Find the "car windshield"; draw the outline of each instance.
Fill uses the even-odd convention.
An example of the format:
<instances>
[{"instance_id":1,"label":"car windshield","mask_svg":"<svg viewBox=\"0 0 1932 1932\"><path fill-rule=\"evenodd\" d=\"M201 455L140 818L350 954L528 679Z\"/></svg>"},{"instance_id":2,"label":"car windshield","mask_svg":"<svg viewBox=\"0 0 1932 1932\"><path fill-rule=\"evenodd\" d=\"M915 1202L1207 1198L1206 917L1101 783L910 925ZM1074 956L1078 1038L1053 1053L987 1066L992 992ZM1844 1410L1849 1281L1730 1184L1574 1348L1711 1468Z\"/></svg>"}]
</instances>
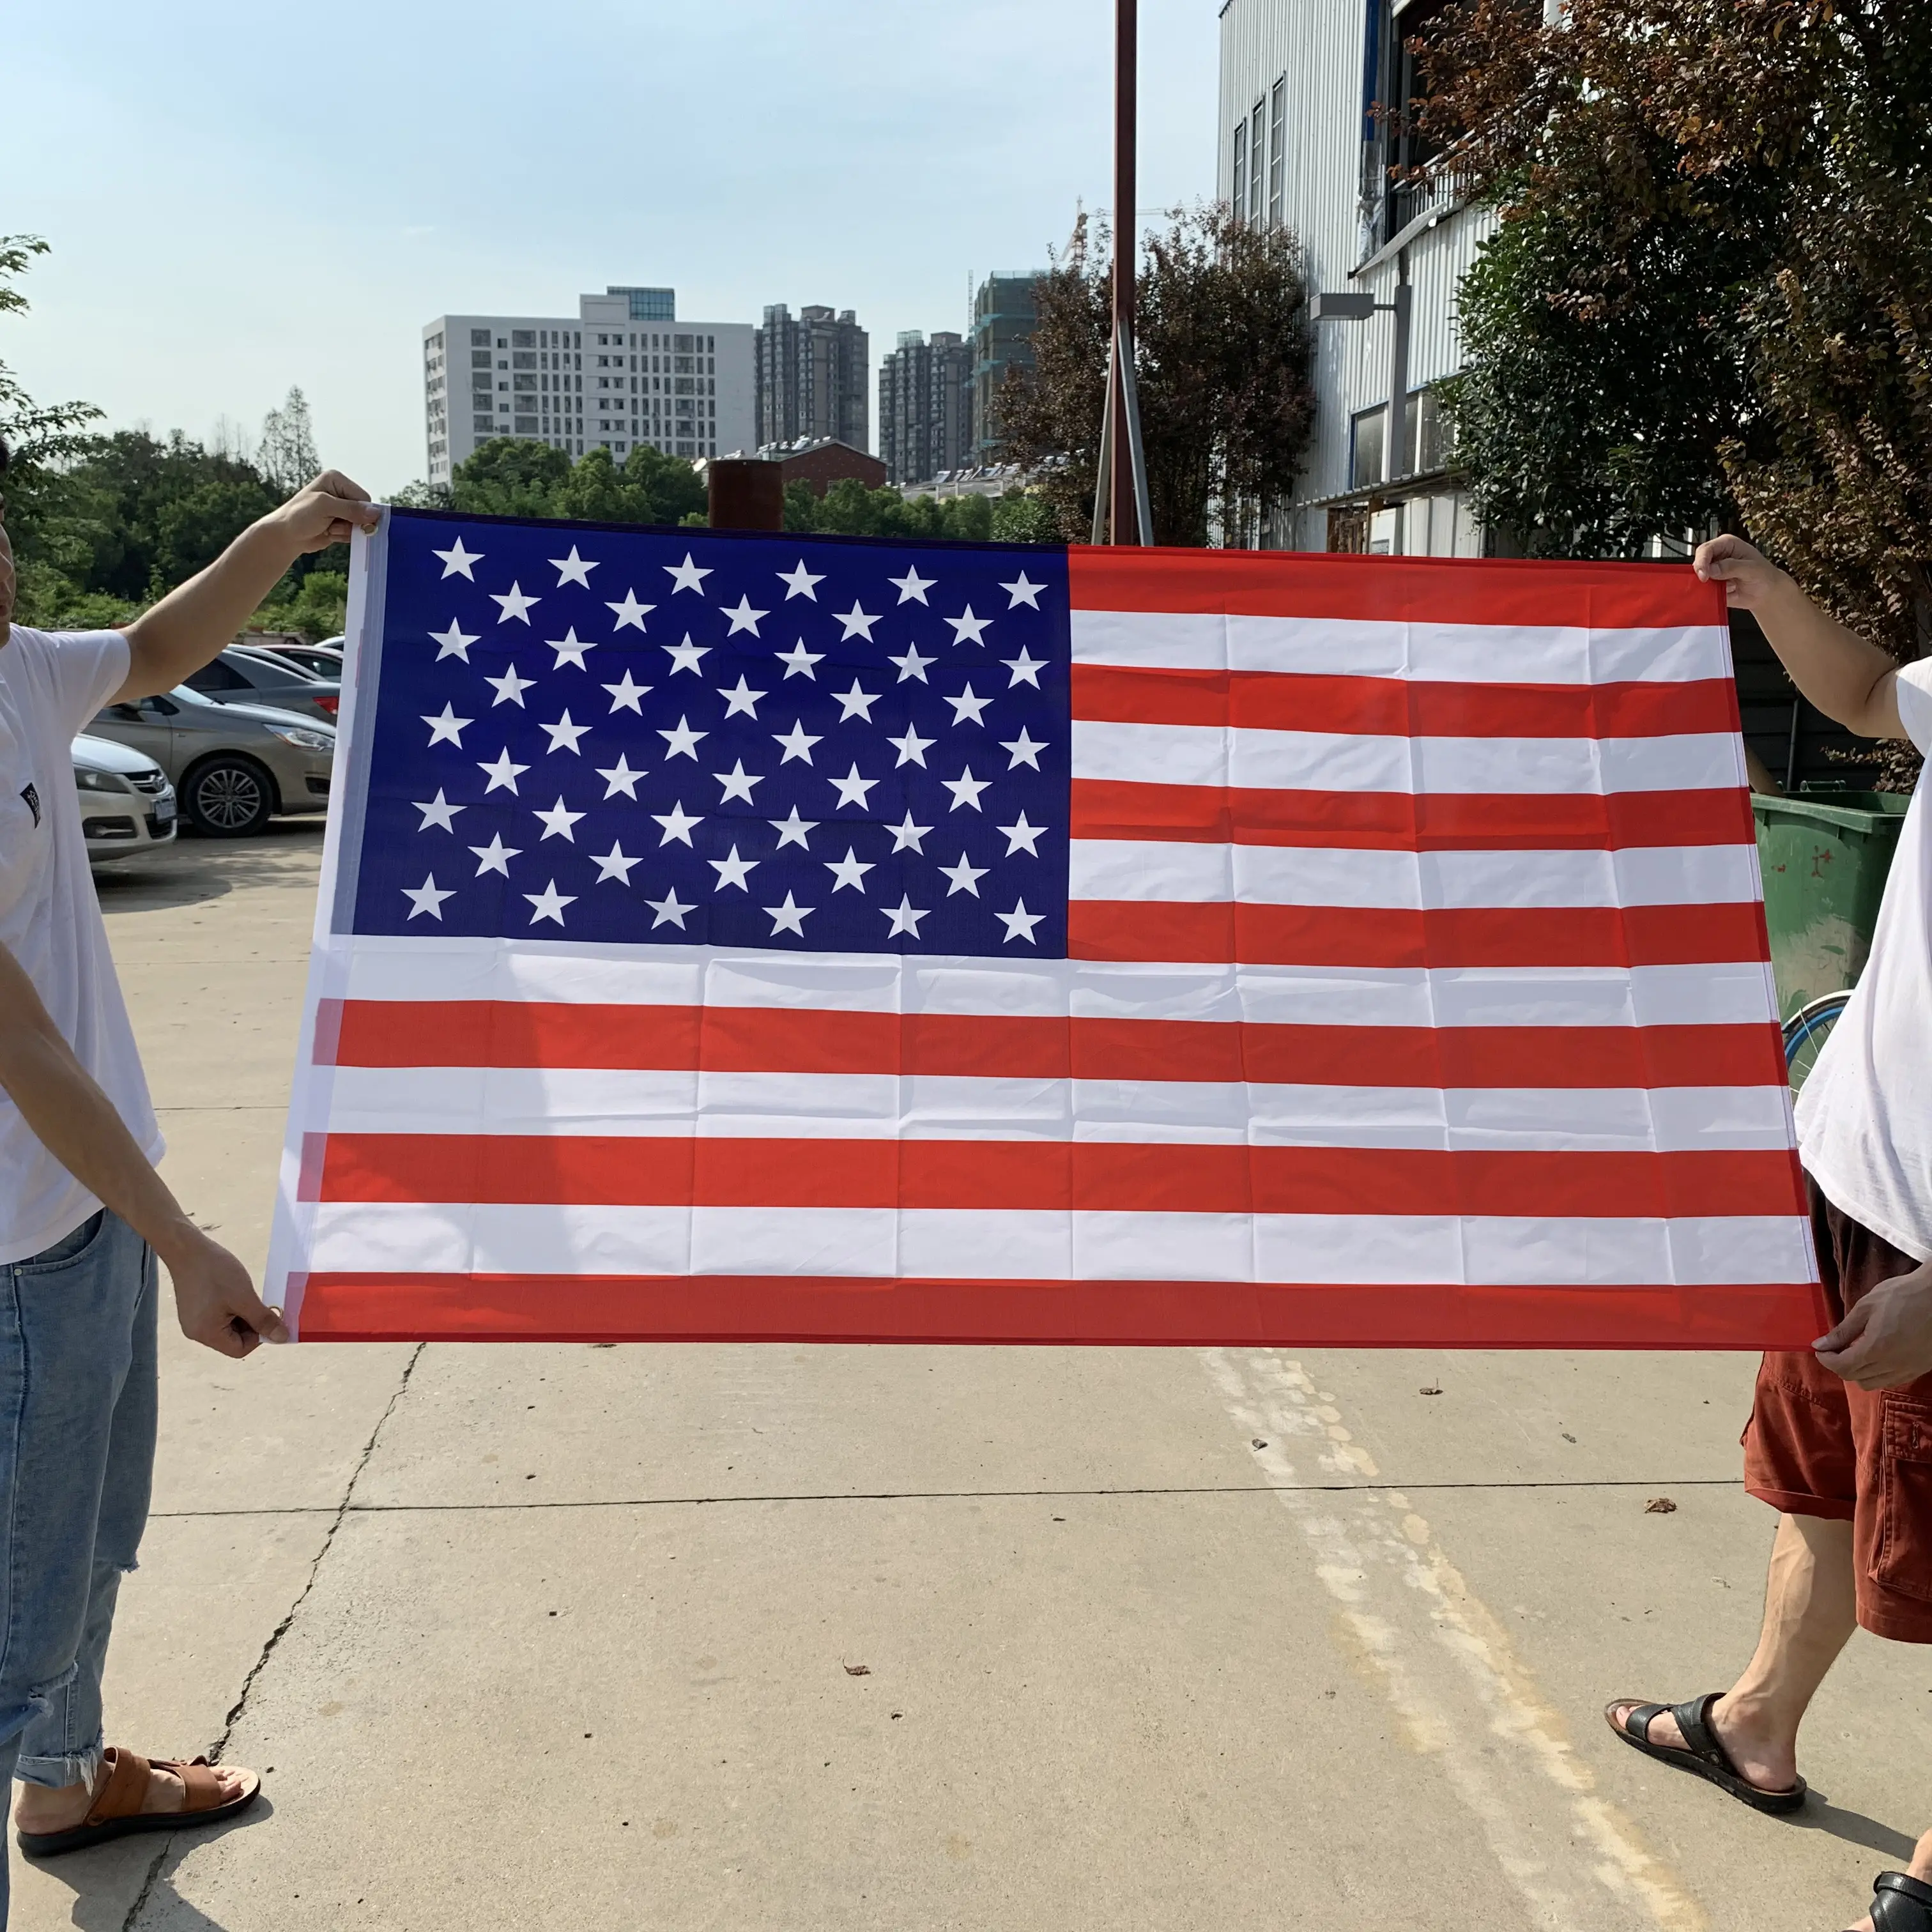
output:
<instances>
[{"instance_id":1,"label":"car windshield","mask_svg":"<svg viewBox=\"0 0 1932 1932\"><path fill-rule=\"evenodd\" d=\"M207 708L218 708L212 700L184 684L173 688L168 694L173 700L179 703Z\"/></svg>"}]
</instances>

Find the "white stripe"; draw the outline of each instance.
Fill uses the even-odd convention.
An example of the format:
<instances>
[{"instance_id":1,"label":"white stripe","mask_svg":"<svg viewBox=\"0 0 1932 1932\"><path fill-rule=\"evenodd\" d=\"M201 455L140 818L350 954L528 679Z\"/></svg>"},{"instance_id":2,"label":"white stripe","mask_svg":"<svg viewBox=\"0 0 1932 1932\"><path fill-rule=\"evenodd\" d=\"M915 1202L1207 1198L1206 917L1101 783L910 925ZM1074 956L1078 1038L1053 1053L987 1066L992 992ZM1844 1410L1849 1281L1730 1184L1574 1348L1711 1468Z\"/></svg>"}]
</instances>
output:
<instances>
[{"instance_id":1,"label":"white stripe","mask_svg":"<svg viewBox=\"0 0 1932 1932\"><path fill-rule=\"evenodd\" d=\"M1162 1019L1332 1025L1444 1026L1770 1024L1777 1012L1769 968L1766 964L1570 968L1377 969L851 955L796 956L697 947L604 946L490 938L332 938L326 945L328 991L364 1000L481 1000L749 1007L769 1010Z\"/></svg>"},{"instance_id":2,"label":"white stripe","mask_svg":"<svg viewBox=\"0 0 1932 1932\"><path fill-rule=\"evenodd\" d=\"M1200 787L1398 794L1589 796L1633 791L1736 788L1742 784L1736 740L1728 734L1694 734L1649 738L1401 737L1207 726L1138 724L1075 720L1072 727L1072 771L1075 778Z\"/></svg>"},{"instance_id":3,"label":"white stripe","mask_svg":"<svg viewBox=\"0 0 1932 1932\"><path fill-rule=\"evenodd\" d=\"M1430 681L1576 685L1632 681L1664 682L1728 677L1731 674L1727 633L1720 626L1614 629L1108 611L1076 609L1071 613L1072 662L1082 664L1402 677Z\"/></svg>"},{"instance_id":4,"label":"white stripe","mask_svg":"<svg viewBox=\"0 0 1932 1932\"><path fill-rule=\"evenodd\" d=\"M1754 847L1747 845L1570 850L1413 852L1180 842L1075 840L1071 847L1070 896L1075 900L1124 900L1408 909L1692 905L1753 902L1760 896Z\"/></svg>"},{"instance_id":5,"label":"white stripe","mask_svg":"<svg viewBox=\"0 0 1932 1932\"><path fill-rule=\"evenodd\" d=\"M1461 1090L1253 1083L587 1069L452 1067L340 1067L302 1124L313 1132L820 1139L996 1140L1392 1148L1479 1151L1780 1150L1791 1146L1784 1088Z\"/></svg>"},{"instance_id":6,"label":"white stripe","mask_svg":"<svg viewBox=\"0 0 1932 1932\"><path fill-rule=\"evenodd\" d=\"M1266 1280L1343 1286L1390 1284L1714 1286L1805 1282L1811 1278L1802 1218L1544 1219L880 1210L410 1205L323 1203L316 1207L308 1268L328 1272L854 1275L876 1278Z\"/></svg>"}]
</instances>

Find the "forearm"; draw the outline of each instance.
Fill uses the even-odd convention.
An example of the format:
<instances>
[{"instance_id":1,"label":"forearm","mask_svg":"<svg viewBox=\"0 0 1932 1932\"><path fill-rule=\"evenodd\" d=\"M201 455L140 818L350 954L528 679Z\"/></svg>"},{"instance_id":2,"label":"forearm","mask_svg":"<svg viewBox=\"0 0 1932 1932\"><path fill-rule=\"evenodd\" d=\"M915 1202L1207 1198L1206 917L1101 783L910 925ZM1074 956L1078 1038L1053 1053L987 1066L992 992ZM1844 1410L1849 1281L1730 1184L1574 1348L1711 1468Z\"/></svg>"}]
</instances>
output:
<instances>
[{"instance_id":1,"label":"forearm","mask_svg":"<svg viewBox=\"0 0 1932 1932\"><path fill-rule=\"evenodd\" d=\"M1876 738L1903 735L1889 680L1897 668L1886 652L1833 619L1814 603L1790 577L1780 572L1771 590L1754 608L1767 639L1804 698L1823 714L1860 736Z\"/></svg>"},{"instance_id":2,"label":"forearm","mask_svg":"<svg viewBox=\"0 0 1932 1932\"><path fill-rule=\"evenodd\" d=\"M77 1180L134 1229L165 1260L182 1254L200 1239L199 1232L134 1139L107 1096L80 1063L42 1009L37 1024L10 1024L0 1038L0 1083L36 1136Z\"/></svg>"},{"instance_id":3,"label":"forearm","mask_svg":"<svg viewBox=\"0 0 1932 1932\"><path fill-rule=\"evenodd\" d=\"M272 518L255 524L236 538L215 561L166 595L127 627L130 653L129 676L116 698L123 703L168 690L209 662L235 635L301 553L286 526Z\"/></svg>"}]
</instances>

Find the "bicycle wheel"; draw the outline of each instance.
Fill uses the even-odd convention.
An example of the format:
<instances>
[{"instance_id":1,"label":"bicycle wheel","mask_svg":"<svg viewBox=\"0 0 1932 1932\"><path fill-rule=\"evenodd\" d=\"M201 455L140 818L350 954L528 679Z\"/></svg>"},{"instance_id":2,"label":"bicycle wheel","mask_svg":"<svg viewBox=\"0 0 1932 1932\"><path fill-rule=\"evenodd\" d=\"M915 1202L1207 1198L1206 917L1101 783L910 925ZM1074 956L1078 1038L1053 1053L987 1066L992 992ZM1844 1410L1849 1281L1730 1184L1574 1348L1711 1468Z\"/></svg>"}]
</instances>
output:
<instances>
[{"instance_id":1,"label":"bicycle wheel","mask_svg":"<svg viewBox=\"0 0 1932 1932\"><path fill-rule=\"evenodd\" d=\"M1808 1003L1784 1024L1784 1037L1790 1087L1794 1094L1800 1090L1850 998L1848 990L1826 994Z\"/></svg>"}]
</instances>

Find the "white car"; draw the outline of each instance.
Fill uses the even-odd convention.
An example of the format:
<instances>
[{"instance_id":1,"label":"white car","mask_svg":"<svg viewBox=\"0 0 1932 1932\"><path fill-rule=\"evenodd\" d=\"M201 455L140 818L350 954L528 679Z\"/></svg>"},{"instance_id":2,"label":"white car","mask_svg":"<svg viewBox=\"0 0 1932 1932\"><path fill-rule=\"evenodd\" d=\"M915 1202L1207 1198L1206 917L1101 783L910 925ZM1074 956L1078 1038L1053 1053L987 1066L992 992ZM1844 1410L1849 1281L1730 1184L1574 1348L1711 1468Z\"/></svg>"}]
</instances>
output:
<instances>
[{"instance_id":1,"label":"white car","mask_svg":"<svg viewBox=\"0 0 1932 1932\"><path fill-rule=\"evenodd\" d=\"M74 739L71 756L90 863L146 856L172 844L178 832L176 794L166 776L152 759L106 738L84 734Z\"/></svg>"}]
</instances>

